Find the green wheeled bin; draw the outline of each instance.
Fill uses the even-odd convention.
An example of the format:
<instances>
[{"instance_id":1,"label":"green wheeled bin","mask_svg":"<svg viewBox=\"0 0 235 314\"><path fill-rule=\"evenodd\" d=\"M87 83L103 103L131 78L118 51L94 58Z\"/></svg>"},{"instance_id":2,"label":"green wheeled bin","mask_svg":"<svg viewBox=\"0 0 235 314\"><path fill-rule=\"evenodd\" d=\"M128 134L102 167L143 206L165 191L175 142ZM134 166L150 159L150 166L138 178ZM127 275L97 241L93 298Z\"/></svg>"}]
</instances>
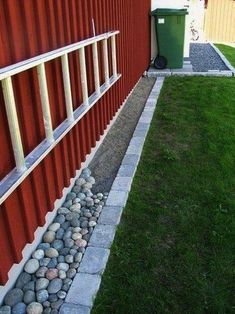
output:
<instances>
[{"instance_id":1,"label":"green wheeled bin","mask_svg":"<svg viewBox=\"0 0 235 314\"><path fill-rule=\"evenodd\" d=\"M174 69L183 67L184 44L185 30L185 16L188 14L187 9L176 9L160 8L151 12L151 15L155 17L155 21L157 40L158 50L158 54L154 62L155 67L159 69L170 68Z\"/></svg>"}]
</instances>

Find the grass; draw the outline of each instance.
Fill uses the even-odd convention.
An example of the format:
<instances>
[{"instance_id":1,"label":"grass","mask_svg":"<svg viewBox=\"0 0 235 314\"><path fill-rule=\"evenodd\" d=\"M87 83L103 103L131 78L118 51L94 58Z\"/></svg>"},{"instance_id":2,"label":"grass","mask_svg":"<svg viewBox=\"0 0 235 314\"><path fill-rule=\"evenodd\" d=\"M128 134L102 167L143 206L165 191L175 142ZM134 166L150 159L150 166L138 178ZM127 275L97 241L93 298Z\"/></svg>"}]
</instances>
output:
<instances>
[{"instance_id":1,"label":"grass","mask_svg":"<svg viewBox=\"0 0 235 314\"><path fill-rule=\"evenodd\" d=\"M216 47L219 48L219 49L224 55L226 57L233 67L235 67L235 48L227 45L221 44L215 44Z\"/></svg>"},{"instance_id":2,"label":"grass","mask_svg":"<svg viewBox=\"0 0 235 314\"><path fill-rule=\"evenodd\" d=\"M139 314L172 313L176 314L211 313L235 313L234 295L235 287L234 277L235 228L234 212L235 198L235 80L231 78L172 78L165 81L146 142L125 210L113 244L110 257L92 313L97 314Z\"/></svg>"}]
</instances>

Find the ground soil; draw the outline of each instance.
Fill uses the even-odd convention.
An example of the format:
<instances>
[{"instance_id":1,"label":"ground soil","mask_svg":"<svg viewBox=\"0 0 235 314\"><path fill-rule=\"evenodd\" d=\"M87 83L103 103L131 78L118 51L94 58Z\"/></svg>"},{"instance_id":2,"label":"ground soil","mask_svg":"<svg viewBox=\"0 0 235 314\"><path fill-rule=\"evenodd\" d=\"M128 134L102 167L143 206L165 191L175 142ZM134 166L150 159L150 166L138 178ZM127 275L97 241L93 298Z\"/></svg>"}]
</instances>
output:
<instances>
[{"instance_id":1,"label":"ground soil","mask_svg":"<svg viewBox=\"0 0 235 314\"><path fill-rule=\"evenodd\" d=\"M106 136L103 142L96 153L89 166L96 181L96 183L93 187L93 192L108 192L110 189L115 178L125 153L134 131L147 99L155 82L154 78L143 77L139 82L130 96L113 125Z\"/></svg>"}]
</instances>

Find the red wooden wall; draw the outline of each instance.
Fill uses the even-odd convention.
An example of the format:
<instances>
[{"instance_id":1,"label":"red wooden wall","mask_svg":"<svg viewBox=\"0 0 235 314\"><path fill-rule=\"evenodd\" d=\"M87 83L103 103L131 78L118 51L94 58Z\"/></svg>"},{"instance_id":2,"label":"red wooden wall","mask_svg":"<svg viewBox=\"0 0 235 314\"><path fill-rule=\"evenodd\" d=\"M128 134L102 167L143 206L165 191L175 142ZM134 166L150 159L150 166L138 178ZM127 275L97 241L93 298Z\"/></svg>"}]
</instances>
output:
<instances>
[{"instance_id":1,"label":"red wooden wall","mask_svg":"<svg viewBox=\"0 0 235 314\"><path fill-rule=\"evenodd\" d=\"M94 18L97 34L119 29L121 34L117 36L118 72L122 74L121 78L80 121L6 200L0 207L0 283L4 284L8 280L7 273L14 263L20 262L22 250L26 244L33 241L36 228L44 225L46 213L53 209L53 202L62 196L62 189L69 184L70 178L74 176L76 171L104 132L108 124L124 100L147 67L149 62L150 50L149 20L150 0L32 0L1 0L0 5L0 68L34 56L93 36L92 31L92 18ZM26 155L42 141L45 137L36 71L30 70L15 76L13 80L18 114L24 150ZM63 92L60 59L46 63L46 70L53 127L57 126L66 118L65 101ZM15 167L3 99L2 91L0 91L0 181L11 170ZM81 105L81 86L79 76L79 67L78 52L71 54L69 58L74 109ZM94 92L93 75L88 75L93 72L91 49L86 49L89 92Z\"/></svg>"}]
</instances>

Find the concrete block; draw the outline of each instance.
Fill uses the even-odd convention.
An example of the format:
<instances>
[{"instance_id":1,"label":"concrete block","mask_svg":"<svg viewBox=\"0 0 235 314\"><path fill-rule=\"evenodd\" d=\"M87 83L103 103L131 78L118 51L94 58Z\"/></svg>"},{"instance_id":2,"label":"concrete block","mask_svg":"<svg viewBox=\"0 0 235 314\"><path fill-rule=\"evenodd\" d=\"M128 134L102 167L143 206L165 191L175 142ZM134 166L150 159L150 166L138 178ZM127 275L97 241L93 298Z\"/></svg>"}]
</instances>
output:
<instances>
[{"instance_id":1,"label":"concrete block","mask_svg":"<svg viewBox=\"0 0 235 314\"><path fill-rule=\"evenodd\" d=\"M101 281L101 276L99 275L94 275L82 273L78 273L75 277L66 297L66 302L91 308L93 304L93 302L98 291Z\"/></svg>"},{"instance_id":2,"label":"concrete block","mask_svg":"<svg viewBox=\"0 0 235 314\"><path fill-rule=\"evenodd\" d=\"M86 250L79 268L79 272L83 273L94 274L101 274L104 272L108 259L110 252L110 250L102 248L92 247L88 247Z\"/></svg>"},{"instance_id":3,"label":"concrete block","mask_svg":"<svg viewBox=\"0 0 235 314\"><path fill-rule=\"evenodd\" d=\"M148 123L150 124L152 119L153 114L151 113L153 112L142 112L141 116L139 120L139 122Z\"/></svg>"},{"instance_id":4,"label":"concrete block","mask_svg":"<svg viewBox=\"0 0 235 314\"><path fill-rule=\"evenodd\" d=\"M128 193L124 191L120 191L112 190L112 188L107 199L106 204L108 206L117 206L124 207L126 203L128 197Z\"/></svg>"},{"instance_id":5,"label":"concrete block","mask_svg":"<svg viewBox=\"0 0 235 314\"><path fill-rule=\"evenodd\" d=\"M61 307L59 313L60 314L90 314L90 308L85 306L76 305L71 303L64 303Z\"/></svg>"},{"instance_id":6,"label":"concrete block","mask_svg":"<svg viewBox=\"0 0 235 314\"><path fill-rule=\"evenodd\" d=\"M141 155L143 146L145 139L145 137L133 137L129 144L128 148L126 153L129 154L134 154ZM138 129L139 128L135 129L138 130ZM128 176L130 175L125 175Z\"/></svg>"},{"instance_id":7,"label":"concrete block","mask_svg":"<svg viewBox=\"0 0 235 314\"><path fill-rule=\"evenodd\" d=\"M136 170L136 166L132 165L121 165L117 174L117 177L133 177ZM134 150L130 151L133 153L134 153ZM141 154L141 151L138 153ZM119 206L118 204L117 206Z\"/></svg>"},{"instance_id":8,"label":"concrete block","mask_svg":"<svg viewBox=\"0 0 235 314\"><path fill-rule=\"evenodd\" d=\"M136 129L133 134L134 137L141 137L146 138L146 136L148 132L148 130L140 130Z\"/></svg>"},{"instance_id":9,"label":"concrete block","mask_svg":"<svg viewBox=\"0 0 235 314\"><path fill-rule=\"evenodd\" d=\"M122 161L122 165L132 165L137 166L138 162L139 162L139 157L140 159L139 155L133 154L126 154Z\"/></svg>"},{"instance_id":10,"label":"concrete block","mask_svg":"<svg viewBox=\"0 0 235 314\"><path fill-rule=\"evenodd\" d=\"M116 178L113 183L112 188L113 190L122 191L130 191L132 182L132 179L133 181L132 177L116 177Z\"/></svg>"},{"instance_id":11,"label":"concrete block","mask_svg":"<svg viewBox=\"0 0 235 314\"><path fill-rule=\"evenodd\" d=\"M147 123L138 122L138 123L135 130L148 130L149 128L149 124Z\"/></svg>"},{"instance_id":12,"label":"concrete block","mask_svg":"<svg viewBox=\"0 0 235 314\"><path fill-rule=\"evenodd\" d=\"M102 211L98 221L99 224L108 225L114 225L114 226L119 224L121 217L123 209L123 207L119 207L105 206Z\"/></svg>"},{"instance_id":13,"label":"concrete block","mask_svg":"<svg viewBox=\"0 0 235 314\"><path fill-rule=\"evenodd\" d=\"M112 244L115 234L116 226L106 225L97 224L93 232L89 242L88 245L93 247L110 248Z\"/></svg>"}]
</instances>

